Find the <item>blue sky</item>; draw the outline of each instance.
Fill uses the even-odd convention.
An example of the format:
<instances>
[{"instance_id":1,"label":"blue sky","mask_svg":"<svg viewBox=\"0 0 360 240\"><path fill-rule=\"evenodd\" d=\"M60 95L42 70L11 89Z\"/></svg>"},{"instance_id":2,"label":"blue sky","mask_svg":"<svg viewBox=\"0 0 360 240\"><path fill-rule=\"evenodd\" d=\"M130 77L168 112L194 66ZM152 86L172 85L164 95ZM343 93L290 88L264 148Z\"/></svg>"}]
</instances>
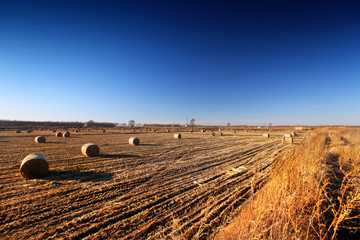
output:
<instances>
[{"instance_id":1,"label":"blue sky","mask_svg":"<svg viewBox=\"0 0 360 240\"><path fill-rule=\"evenodd\" d=\"M0 1L0 119L51 121L86 121L90 120L122 123L132 119L139 123L185 123L186 115L196 119L196 124L242 124L259 125L271 123L275 124L308 125L335 124L360 125L360 4L353 1L146 1Z\"/></svg>"}]
</instances>

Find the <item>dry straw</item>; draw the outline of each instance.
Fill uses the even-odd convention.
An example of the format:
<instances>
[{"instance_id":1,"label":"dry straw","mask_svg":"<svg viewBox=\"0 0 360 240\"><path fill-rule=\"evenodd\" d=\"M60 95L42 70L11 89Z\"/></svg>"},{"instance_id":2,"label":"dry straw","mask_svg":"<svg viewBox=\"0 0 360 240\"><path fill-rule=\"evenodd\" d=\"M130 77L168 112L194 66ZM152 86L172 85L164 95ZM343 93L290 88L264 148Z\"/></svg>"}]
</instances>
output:
<instances>
[{"instance_id":1,"label":"dry straw","mask_svg":"<svg viewBox=\"0 0 360 240\"><path fill-rule=\"evenodd\" d=\"M62 137L63 136L61 132L56 132L55 136L58 137Z\"/></svg>"},{"instance_id":2,"label":"dry straw","mask_svg":"<svg viewBox=\"0 0 360 240\"><path fill-rule=\"evenodd\" d=\"M139 138L131 137L129 140L129 144L134 145L139 145L140 143L140 142Z\"/></svg>"},{"instance_id":3,"label":"dry straw","mask_svg":"<svg viewBox=\"0 0 360 240\"><path fill-rule=\"evenodd\" d=\"M176 139L180 139L181 138L181 134L174 134L174 138Z\"/></svg>"},{"instance_id":4,"label":"dry straw","mask_svg":"<svg viewBox=\"0 0 360 240\"><path fill-rule=\"evenodd\" d=\"M38 136L35 138L35 142L38 143L45 143L46 142L46 138L43 136Z\"/></svg>"},{"instance_id":5,"label":"dry straw","mask_svg":"<svg viewBox=\"0 0 360 240\"><path fill-rule=\"evenodd\" d=\"M70 132L65 132L63 135L63 137L70 137Z\"/></svg>"},{"instance_id":6,"label":"dry straw","mask_svg":"<svg viewBox=\"0 0 360 240\"><path fill-rule=\"evenodd\" d=\"M86 143L88 144L84 144L81 149L82 152L85 156L92 157L98 156L100 152L100 150L98 146L92 143Z\"/></svg>"},{"instance_id":7,"label":"dry straw","mask_svg":"<svg viewBox=\"0 0 360 240\"><path fill-rule=\"evenodd\" d=\"M24 158L20 166L20 173L22 177L27 178L35 178L44 176L48 173L49 169L49 165L48 161L45 156L38 154L30 154Z\"/></svg>"}]
</instances>

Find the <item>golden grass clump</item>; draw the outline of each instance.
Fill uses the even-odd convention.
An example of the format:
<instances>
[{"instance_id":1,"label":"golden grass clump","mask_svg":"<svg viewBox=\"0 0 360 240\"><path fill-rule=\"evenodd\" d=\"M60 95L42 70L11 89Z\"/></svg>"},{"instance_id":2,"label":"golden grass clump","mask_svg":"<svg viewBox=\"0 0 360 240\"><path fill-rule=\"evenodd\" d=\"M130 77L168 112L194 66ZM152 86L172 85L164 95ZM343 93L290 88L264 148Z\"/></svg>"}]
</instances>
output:
<instances>
[{"instance_id":1,"label":"golden grass clump","mask_svg":"<svg viewBox=\"0 0 360 240\"><path fill-rule=\"evenodd\" d=\"M360 129L346 137L337 130L320 129L313 132L314 136L307 138L297 146L292 148L277 159L273 167L269 178L264 186L244 204L240 208L238 216L229 225L218 232L215 239L227 240L234 239L319 239L323 240L334 239L360 239L360 187L359 183L360 171ZM348 139L347 144L342 140Z\"/></svg>"},{"instance_id":2,"label":"golden grass clump","mask_svg":"<svg viewBox=\"0 0 360 240\"><path fill-rule=\"evenodd\" d=\"M180 139L181 138L181 134L174 134L174 138L176 139Z\"/></svg>"},{"instance_id":3,"label":"golden grass clump","mask_svg":"<svg viewBox=\"0 0 360 240\"><path fill-rule=\"evenodd\" d=\"M62 137L64 135L60 132L56 132L55 136L58 137Z\"/></svg>"},{"instance_id":4,"label":"golden grass clump","mask_svg":"<svg viewBox=\"0 0 360 240\"><path fill-rule=\"evenodd\" d=\"M84 144L81 149L82 153L86 156L91 157L95 157L99 155L100 151L99 147L96 145L92 143L86 143L88 144Z\"/></svg>"},{"instance_id":5,"label":"golden grass clump","mask_svg":"<svg viewBox=\"0 0 360 240\"><path fill-rule=\"evenodd\" d=\"M38 154L30 154L24 158L20 166L20 173L22 177L27 178L34 178L46 176L49 170L49 165L48 161L45 156Z\"/></svg>"},{"instance_id":6,"label":"golden grass clump","mask_svg":"<svg viewBox=\"0 0 360 240\"><path fill-rule=\"evenodd\" d=\"M139 145L140 143L140 142L139 138L131 137L129 140L129 144L134 145Z\"/></svg>"},{"instance_id":7,"label":"golden grass clump","mask_svg":"<svg viewBox=\"0 0 360 240\"><path fill-rule=\"evenodd\" d=\"M70 137L70 132L66 131L68 132L63 133L63 137Z\"/></svg>"},{"instance_id":8,"label":"golden grass clump","mask_svg":"<svg viewBox=\"0 0 360 240\"><path fill-rule=\"evenodd\" d=\"M46 138L43 136L38 136L35 138L35 142L38 143L45 143L46 142Z\"/></svg>"}]
</instances>

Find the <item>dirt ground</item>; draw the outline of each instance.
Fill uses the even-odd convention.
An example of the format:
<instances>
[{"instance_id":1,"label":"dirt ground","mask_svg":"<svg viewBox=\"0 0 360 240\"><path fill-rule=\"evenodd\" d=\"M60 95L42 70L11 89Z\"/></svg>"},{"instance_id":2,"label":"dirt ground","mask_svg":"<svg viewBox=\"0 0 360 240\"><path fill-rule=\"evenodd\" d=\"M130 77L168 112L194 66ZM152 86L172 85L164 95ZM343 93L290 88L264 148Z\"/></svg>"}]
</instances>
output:
<instances>
[{"instance_id":1,"label":"dirt ground","mask_svg":"<svg viewBox=\"0 0 360 240\"><path fill-rule=\"evenodd\" d=\"M282 145L281 138L285 131L270 132L270 138L265 138L261 135L266 131L238 131L234 133L228 130L223 131L224 135L209 136L209 132L202 133L198 129L193 132L183 131L181 139L175 139L173 135L180 132L160 130L156 132L148 132L144 129L135 132L111 129L105 132L99 130L72 132L70 138L56 137L54 132L37 130L31 133L10 131L0 131L0 201L0 239L200 239L209 239L219 227L227 223L237 212L237 208L259 188L268 175L274 160L280 153L291 148L291 145ZM49 159L50 171L46 177L28 180L20 177L19 170L22 159L30 153L40 153ZM92 142L98 145L101 151L100 156L91 158L81 155L81 145ZM140 138L140 145L134 146L128 144L128 139L132 136ZM46 136L46 143L35 143L34 138L39 135ZM300 142L305 133L295 138L295 144Z\"/></svg>"}]
</instances>

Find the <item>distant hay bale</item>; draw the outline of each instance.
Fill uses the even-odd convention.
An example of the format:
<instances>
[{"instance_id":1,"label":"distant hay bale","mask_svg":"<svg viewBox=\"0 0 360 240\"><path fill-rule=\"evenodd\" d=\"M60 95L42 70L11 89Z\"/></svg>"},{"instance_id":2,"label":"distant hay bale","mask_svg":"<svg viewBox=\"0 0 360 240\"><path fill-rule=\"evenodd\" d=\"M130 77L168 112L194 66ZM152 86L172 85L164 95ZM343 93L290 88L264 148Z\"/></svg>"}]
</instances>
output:
<instances>
[{"instance_id":1,"label":"distant hay bale","mask_svg":"<svg viewBox=\"0 0 360 240\"><path fill-rule=\"evenodd\" d=\"M74 131L78 133L79 131L79 129L77 129Z\"/></svg>"},{"instance_id":2,"label":"distant hay bale","mask_svg":"<svg viewBox=\"0 0 360 240\"><path fill-rule=\"evenodd\" d=\"M212 131L210 131L210 136L215 136L215 133Z\"/></svg>"},{"instance_id":3,"label":"distant hay bale","mask_svg":"<svg viewBox=\"0 0 360 240\"><path fill-rule=\"evenodd\" d=\"M34 130L31 129L27 130L27 133L32 133L33 131Z\"/></svg>"},{"instance_id":4,"label":"distant hay bale","mask_svg":"<svg viewBox=\"0 0 360 240\"><path fill-rule=\"evenodd\" d=\"M85 156L92 157L98 156L100 152L100 150L98 146L92 143L86 143L88 144L84 144L81 149L82 152Z\"/></svg>"},{"instance_id":5,"label":"distant hay bale","mask_svg":"<svg viewBox=\"0 0 360 240\"><path fill-rule=\"evenodd\" d=\"M236 130L232 130L233 133L236 133Z\"/></svg>"},{"instance_id":6,"label":"distant hay bale","mask_svg":"<svg viewBox=\"0 0 360 240\"><path fill-rule=\"evenodd\" d=\"M55 129L53 130L52 131L52 132L56 132L56 129Z\"/></svg>"},{"instance_id":7,"label":"distant hay bale","mask_svg":"<svg viewBox=\"0 0 360 240\"><path fill-rule=\"evenodd\" d=\"M106 130L104 129L101 131L106 132Z\"/></svg>"},{"instance_id":8,"label":"distant hay bale","mask_svg":"<svg viewBox=\"0 0 360 240\"><path fill-rule=\"evenodd\" d=\"M193 130L193 129L191 129L190 131L192 134Z\"/></svg>"},{"instance_id":9,"label":"distant hay bale","mask_svg":"<svg viewBox=\"0 0 360 240\"><path fill-rule=\"evenodd\" d=\"M56 132L55 136L58 137L62 137L64 135L60 132Z\"/></svg>"},{"instance_id":10,"label":"distant hay bale","mask_svg":"<svg viewBox=\"0 0 360 240\"><path fill-rule=\"evenodd\" d=\"M170 132L169 128L167 131L168 132Z\"/></svg>"},{"instance_id":11,"label":"distant hay bale","mask_svg":"<svg viewBox=\"0 0 360 240\"><path fill-rule=\"evenodd\" d=\"M297 136L297 133L294 131L292 131L291 135L292 133L292 136Z\"/></svg>"},{"instance_id":12,"label":"distant hay bale","mask_svg":"<svg viewBox=\"0 0 360 240\"><path fill-rule=\"evenodd\" d=\"M30 154L24 158L20 166L20 174L25 178L35 178L44 176L48 173L49 169L49 165L48 161L45 156L38 154Z\"/></svg>"},{"instance_id":13,"label":"distant hay bale","mask_svg":"<svg viewBox=\"0 0 360 240\"><path fill-rule=\"evenodd\" d=\"M45 143L46 142L46 138L43 136L38 136L35 138L35 142L40 143Z\"/></svg>"},{"instance_id":14,"label":"distant hay bale","mask_svg":"<svg viewBox=\"0 0 360 240\"><path fill-rule=\"evenodd\" d=\"M288 144L286 143L293 144L293 138L291 137L286 137L285 134L282 138L282 144Z\"/></svg>"},{"instance_id":15,"label":"distant hay bale","mask_svg":"<svg viewBox=\"0 0 360 240\"><path fill-rule=\"evenodd\" d=\"M219 132L219 134L218 132L219 136L223 136L223 132Z\"/></svg>"},{"instance_id":16,"label":"distant hay bale","mask_svg":"<svg viewBox=\"0 0 360 240\"><path fill-rule=\"evenodd\" d=\"M270 136L270 134L268 133L264 133L263 136L265 138L269 138Z\"/></svg>"},{"instance_id":17,"label":"distant hay bale","mask_svg":"<svg viewBox=\"0 0 360 240\"><path fill-rule=\"evenodd\" d=\"M140 143L140 142L139 138L131 137L129 140L129 144L134 145L139 145Z\"/></svg>"},{"instance_id":18,"label":"distant hay bale","mask_svg":"<svg viewBox=\"0 0 360 240\"><path fill-rule=\"evenodd\" d=\"M21 133L21 130L16 130L16 133Z\"/></svg>"},{"instance_id":19,"label":"distant hay bale","mask_svg":"<svg viewBox=\"0 0 360 240\"><path fill-rule=\"evenodd\" d=\"M292 134L284 134L285 139L286 138L288 138L292 137Z\"/></svg>"},{"instance_id":20,"label":"distant hay bale","mask_svg":"<svg viewBox=\"0 0 360 240\"><path fill-rule=\"evenodd\" d=\"M180 139L181 138L181 134L174 134L174 138L176 139Z\"/></svg>"},{"instance_id":21,"label":"distant hay bale","mask_svg":"<svg viewBox=\"0 0 360 240\"><path fill-rule=\"evenodd\" d=\"M63 137L70 137L70 132L65 132L63 135Z\"/></svg>"},{"instance_id":22,"label":"distant hay bale","mask_svg":"<svg viewBox=\"0 0 360 240\"><path fill-rule=\"evenodd\" d=\"M201 131L202 133L206 131L207 130L203 129Z\"/></svg>"}]
</instances>

